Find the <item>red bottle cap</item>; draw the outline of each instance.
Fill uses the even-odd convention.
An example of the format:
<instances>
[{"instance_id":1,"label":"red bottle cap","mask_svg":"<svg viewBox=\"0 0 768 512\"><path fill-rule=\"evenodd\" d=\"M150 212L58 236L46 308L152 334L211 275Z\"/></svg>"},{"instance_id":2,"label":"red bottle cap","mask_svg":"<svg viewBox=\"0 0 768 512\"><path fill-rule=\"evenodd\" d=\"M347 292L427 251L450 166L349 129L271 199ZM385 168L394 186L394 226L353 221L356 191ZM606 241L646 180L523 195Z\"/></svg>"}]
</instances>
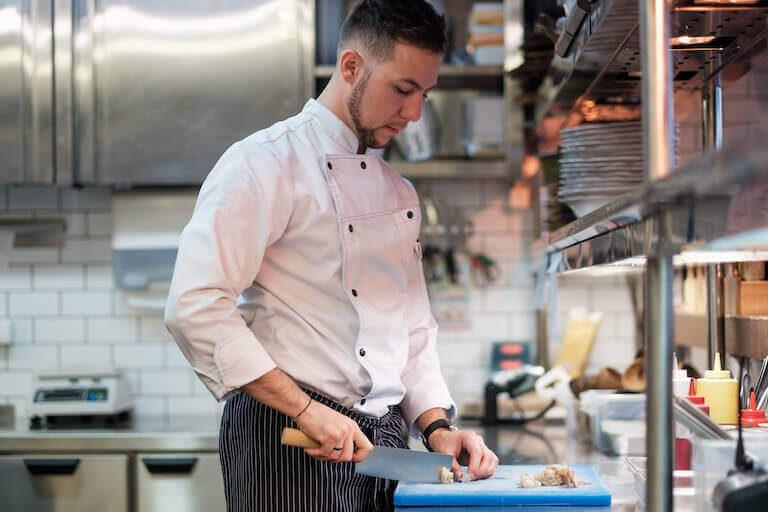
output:
<instances>
[{"instance_id":1,"label":"red bottle cap","mask_svg":"<svg viewBox=\"0 0 768 512\"><path fill-rule=\"evenodd\" d=\"M685 398L692 403L700 410L709 416L710 414L710 410L709 406L705 404L705 400L704 396L696 395L695 386L695 380L691 377L689 387L689 394Z\"/></svg>"},{"instance_id":2,"label":"red bottle cap","mask_svg":"<svg viewBox=\"0 0 768 512\"><path fill-rule=\"evenodd\" d=\"M705 404L705 400L704 396L696 395L695 386L695 381L692 377L690 380L688 396L685 397L691 402L697 405Z\"/></svg>"},{"instance_id":3,"label":"red bottle cap","mask_svg":"<svg viewBox=\"0 0 768 512\"><path fill-rule=\"evenodd\" d=\"M754 391L750 392L750 404L749 409L742 409L741 414L741 420L743 425L752 426L757 426L762 423L766 423L766 417L765 410L760 410L756 409L756 403Z\"/></svg>"}]
</instances>

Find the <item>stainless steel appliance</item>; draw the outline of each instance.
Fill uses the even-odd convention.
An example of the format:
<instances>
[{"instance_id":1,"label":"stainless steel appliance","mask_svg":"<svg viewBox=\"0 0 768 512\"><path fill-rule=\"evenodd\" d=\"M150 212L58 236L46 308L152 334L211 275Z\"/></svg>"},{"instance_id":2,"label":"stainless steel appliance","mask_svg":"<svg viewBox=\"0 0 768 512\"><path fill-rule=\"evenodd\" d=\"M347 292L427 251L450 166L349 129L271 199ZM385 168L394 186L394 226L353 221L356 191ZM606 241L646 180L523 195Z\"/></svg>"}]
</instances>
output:
<instances>
[{"instance_id":1,"label":"stainless steel appliance","mask_svg":"<svg viewBox=\"0 0 768 512\"><path fill-rule=\"evenodd\" d=\"M299 110L313 89L314 28L312 0L173 0L158 2L151 0L0 0L0 127L0 182L66 184L199 184L228 145Z\"/></svg>"},{"instance_id":2,"label":"stainless steel appliance","mask_svg":"<svg viewBox=\"0 0 768 512\"><path fill-rule=\"evenodd\" d=\"M218 453L140 453L136 455L135 478L137 489L137 512L158 512L172 510L181 510L193 512L223 511L226 507L224 497L222 476Z\"/></svg>"},{"instance_id":3,"label":"stainless steel appliance","mask_svg":"<svg viewBox=\"0 0 768 512\"><path fill-rule=\"evenodd\" d=\"M50 511L55 512L95 512L99 511L124 512L129 510L128 466L129 456L121 454L96 454L92 455L74 454L56 455L12 455L0 456L0 486L9 492L3 492L0 501L4 512Z\"/></svg>"},{"instance_id":4,"label":"stainless steel appliance","mask_svg":"<svg viewBox=\"0 0 768 512\"><path fill-rule=\"evenodd\" d=\"M133 404L129 383L122 373L113 370L95 371L68 371L57 370L36 375L30 408L30 427L35 428L42 427L44 422L47 427L61 426L87 426L91 424L101 424L116 425L125 424L129 419Z\"/></svg>"}]
</instances>

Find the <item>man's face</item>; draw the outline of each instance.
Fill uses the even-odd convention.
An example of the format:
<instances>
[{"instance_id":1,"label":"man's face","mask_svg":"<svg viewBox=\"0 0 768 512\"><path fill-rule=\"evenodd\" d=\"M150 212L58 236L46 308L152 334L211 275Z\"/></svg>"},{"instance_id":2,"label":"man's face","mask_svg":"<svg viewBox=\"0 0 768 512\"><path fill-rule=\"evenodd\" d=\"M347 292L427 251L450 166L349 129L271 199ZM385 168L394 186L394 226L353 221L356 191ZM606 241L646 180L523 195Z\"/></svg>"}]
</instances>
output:
<instances>
[{"instance_id":1,"label":"man's face","mask_svg":"<svg viewBox=\"0 0 768 512\"><path fill-rule=\"evenodd\" d=\"M366 63L366 68L354 86L346 103L361 145L365 147L380 148L386 146L392 138L410 122L420 118L423 101L436 84L440 66L443 56L411 45L396 43L391 59L382 62Z\"/></svg>"}]
</instances>

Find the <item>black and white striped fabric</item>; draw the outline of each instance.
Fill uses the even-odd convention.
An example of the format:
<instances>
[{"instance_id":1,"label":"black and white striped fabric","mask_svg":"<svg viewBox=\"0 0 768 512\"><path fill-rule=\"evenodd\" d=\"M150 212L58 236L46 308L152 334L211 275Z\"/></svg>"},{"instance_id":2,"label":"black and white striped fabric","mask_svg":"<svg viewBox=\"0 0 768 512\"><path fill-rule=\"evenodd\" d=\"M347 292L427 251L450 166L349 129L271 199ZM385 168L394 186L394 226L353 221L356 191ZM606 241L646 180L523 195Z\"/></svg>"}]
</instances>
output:
<instances>
[{"instance_id":1,"label":"black and white striped fabric","mask_svg":"<svg viewBox=\"0 0 768 512\"><path fill-rule=\"evenodd\" d=\"M293 419L261 403L244 393L238 393L227 401L222 418L219 444L227 507L227 512L367 512L393 511L393 496L397 482L360 475L354 473L354 463L334 463L319 461L306 455L303 449L281 445L280 438L284 427L297 427ZM380 418L362 416L312 391L305 391L314 399L353 419L374 445L407 448L406 435L402 414L397 406Z\"/></svg>"}]
</instances>

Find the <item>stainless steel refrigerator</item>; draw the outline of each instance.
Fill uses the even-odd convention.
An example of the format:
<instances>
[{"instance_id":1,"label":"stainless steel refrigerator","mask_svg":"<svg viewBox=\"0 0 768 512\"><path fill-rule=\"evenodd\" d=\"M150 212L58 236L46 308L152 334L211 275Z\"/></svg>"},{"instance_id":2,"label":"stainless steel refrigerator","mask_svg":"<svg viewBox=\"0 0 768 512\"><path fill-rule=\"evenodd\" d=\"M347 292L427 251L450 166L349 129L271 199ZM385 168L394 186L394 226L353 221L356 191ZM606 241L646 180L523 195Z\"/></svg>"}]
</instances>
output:
<instances>
[{"instance_id":1,"label":"stainless steel refrigerator","mask_svg":"<svg viewBox=\"0 0 768 512\"><path fill-rule=\"evenodd\" d=\"M314 0L0 0L0 183L171 185L199 184L229 144L298 111L313 91L314 25Z\"/></svg>"}]
</instances>

